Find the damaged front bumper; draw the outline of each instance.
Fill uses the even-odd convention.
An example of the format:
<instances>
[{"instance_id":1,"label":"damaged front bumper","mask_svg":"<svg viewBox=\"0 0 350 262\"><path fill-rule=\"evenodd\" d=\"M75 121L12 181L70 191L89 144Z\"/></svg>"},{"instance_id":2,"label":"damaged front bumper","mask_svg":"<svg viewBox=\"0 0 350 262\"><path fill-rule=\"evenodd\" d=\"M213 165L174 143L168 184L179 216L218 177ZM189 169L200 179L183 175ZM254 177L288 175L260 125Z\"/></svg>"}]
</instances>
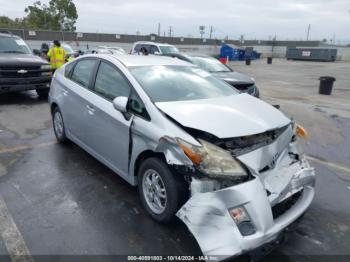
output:
<instances>
[{"instance_id":1,"label":"damaged front bumper","mask_svg":"<svg viewBox=\"0 0 350 262\"><path fill-rule=\"evenodd\" d=\"M192 196L184 206L178 211L177 216L185 223L196 239L204 255L208 256L213 255L218 256L222 259L242 254L275 240L282 231L304 213L311 203L314 196L315 173L306 160L302 159L301 161L291 162L287 165L283 161L271 171L261 176L256 176L253 180L237 185L216 191L201 193L200 190L196 192L192 189ZM247 236L243 236L238 227L230 215L229 210L238 207L243 207L249 215L251 222L255 228L254 233ZM293 198L292 204L285 210L274 211L280 205ZM201 181L197 179L191 183L201 185ZM280 157L286 159L291 159L286 155ZM298 196L297 200L294 196Z\"/></svg>"}]
</instances>

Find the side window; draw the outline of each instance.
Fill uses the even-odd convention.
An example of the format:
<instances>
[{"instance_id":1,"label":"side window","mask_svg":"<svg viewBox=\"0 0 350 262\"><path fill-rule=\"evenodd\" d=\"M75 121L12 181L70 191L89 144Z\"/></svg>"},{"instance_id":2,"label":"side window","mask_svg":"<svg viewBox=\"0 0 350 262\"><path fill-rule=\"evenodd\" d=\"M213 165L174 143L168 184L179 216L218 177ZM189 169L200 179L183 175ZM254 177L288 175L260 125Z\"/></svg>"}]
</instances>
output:
<instances>
[{"instance_id":1,"label":"side window","mask_svg":"<svg viewBox=\"0 0 350 262\"><path fill-rule=\"evenodd\" d=\"M131 94L129 99L128 110L148 120L150 119L149 115L147 112L143 102L142 101L136 93L134 90Z\"/></svg>"},{"instance_id":2,"label":"side window","mask_svg":"<svg viewBox=\"0 0 350 262\"><path fill-rule=\"evenodd\" d=\"M95 59L88 59L84 60L78 61L73 71L71 79L75 82L87 88L89 87L90 78L93 72L93 71L96 61Z\"/></svg>"},{"instance_id":3,"label":"side window","mask_svg":"<svg viewBox=\"0 0 350 262\"><path fill-rule=\"evenodd\" d=\"M143 47L145 47L148 53L150 53L151 45L143 45Z\"/></svg>"},{"instance_id":4,"label":"side window","mask_svg":"<svg viewBox=\"0 0 350 262\"><path fill-rule=\"evenodd\" d=\"M64 73L65 77L70 78L70 75L73 68L75 64L76 63L70 63L66 65L65 66L65 71Z\"/></svg>"},{"instance_id":5,"label":"side window","mask_svg":"<svg viewBox=\"0 0 350 262\"><path fill-rule=\"evenodd\" d=\"M150 46L150 51L149 52L150 54L154 54L156 52L160 53L160 52L157 46L153 45Z\"/></svg>"},{"instance_id":6,"label":"side window","mask_svg":"<svg viewBox=\"0 0 350 262\"><path fill-rule=\"evenodd\" d=\"M137 44L134 49L135 52L140 52L141 46L141 44Z\"/></svg>"},{"instance_id":7,"label":"side window","mask_svg":"<svg viewBox=\"0 0 350 262\"><path fill-rule=\"evenodd\" d=\"M125 78L123 77L122 73L112 66L105 62L101 62L96 77L95 86L94 88L95 92L107 99L112 101L115 98L119 96L124 96L129 97L130 91L131 89L129 84Z\"/></svg>"}]
</instances>

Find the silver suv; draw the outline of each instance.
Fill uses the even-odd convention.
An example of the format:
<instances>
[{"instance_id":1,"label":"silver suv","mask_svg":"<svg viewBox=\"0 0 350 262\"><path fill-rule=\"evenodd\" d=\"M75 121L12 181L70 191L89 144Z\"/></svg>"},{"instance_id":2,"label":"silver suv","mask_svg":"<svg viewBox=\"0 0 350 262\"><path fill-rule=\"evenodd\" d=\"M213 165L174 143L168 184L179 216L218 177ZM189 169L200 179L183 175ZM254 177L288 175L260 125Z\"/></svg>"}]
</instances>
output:
<instances>
[{"instance_id":1,"label":"silver suv","mask_svg":"<svg viewBox=\"0 0 350 262\"><path fill-rule=\"evenodd\" d=\"M204 255L221 255L222 259L249 251L276 239L283 230L302 215L307 210L314 196L315 173L303 155L297 141L306 135L305 130L293 122L278 110L270 105L247 94L239 93L228 84L189 63L176 59L154 56L133 56L87 55L70 62L55 72L49 96L55 134L59 142L73 141L138 189L142 204L151 217L160 222L168 222L176 214L187 226L197 240Z\"/></svg>"},{"instance_id":2,"label":"silver suv","mask_svg":"<svg viewBox=\"0 0 350 262\"><path fill-rule=\"evenodd\" d=\"M131 54L138 54L141 52L141 48L144 48L147 52L148 54L161 55L173 53L178 53L179 51L175 46L167 44L161 43L150 42L144 41L134 42L131 52Z\"/></svg>"}]
</instances>

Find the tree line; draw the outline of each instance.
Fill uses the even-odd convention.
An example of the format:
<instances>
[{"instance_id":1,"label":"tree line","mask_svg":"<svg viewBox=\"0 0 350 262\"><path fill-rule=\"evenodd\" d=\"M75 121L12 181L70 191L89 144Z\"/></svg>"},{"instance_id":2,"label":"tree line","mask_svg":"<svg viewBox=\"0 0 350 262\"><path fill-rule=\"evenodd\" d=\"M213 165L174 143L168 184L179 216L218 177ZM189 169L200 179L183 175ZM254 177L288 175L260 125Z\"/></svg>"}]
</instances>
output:
<instances>
[{"instance_id":1,"label":"tree line","mask_svg":"<svg viewBox=\"0 0 350 262\"><path fill-rule=\"evenodd\" d=\"M75 26L78 15L76 7L72 0L50 0L48 4L44 4L39 1L34 2L33 4L28 6L24 9L26 16L22 18L18 18L12 19L6 16L0 16L0 28L19 29L39 29L43 30L66 31L76 31L76 26Z\"/></svg>"}]
</instances>

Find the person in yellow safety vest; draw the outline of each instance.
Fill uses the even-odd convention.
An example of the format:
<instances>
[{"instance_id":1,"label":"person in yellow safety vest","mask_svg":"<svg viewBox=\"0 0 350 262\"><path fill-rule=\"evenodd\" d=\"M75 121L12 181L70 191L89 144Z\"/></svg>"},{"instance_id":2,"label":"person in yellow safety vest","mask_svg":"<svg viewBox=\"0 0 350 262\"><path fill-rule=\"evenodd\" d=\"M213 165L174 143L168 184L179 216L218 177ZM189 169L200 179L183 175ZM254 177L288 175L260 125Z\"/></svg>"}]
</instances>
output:
<instances>
[{"instance_id":1,"label":"person in yellow safety vest","mask_svg":"<svg viewBox=\"0 0 350 262\"><path fill-rule=\"evenodd\" d=\"M52 68L53 70L54 71L62 66L65 62L66 53L64 49L62 48L60 43L58 40L54 40L53 43L54 44L53 47L51 47L47 54L48 57Z\"/></svg>"},{"instance_id":2,"label":"person in yellow safety vest","mask_svg":"<svg viewBox=\"0 0 350 262\"><path fill-rule=\"evenodd\" d=\"M72 61L74 58L72 56L68 56L66 60L68 62Z\"/></svg>"}]
</instances>

